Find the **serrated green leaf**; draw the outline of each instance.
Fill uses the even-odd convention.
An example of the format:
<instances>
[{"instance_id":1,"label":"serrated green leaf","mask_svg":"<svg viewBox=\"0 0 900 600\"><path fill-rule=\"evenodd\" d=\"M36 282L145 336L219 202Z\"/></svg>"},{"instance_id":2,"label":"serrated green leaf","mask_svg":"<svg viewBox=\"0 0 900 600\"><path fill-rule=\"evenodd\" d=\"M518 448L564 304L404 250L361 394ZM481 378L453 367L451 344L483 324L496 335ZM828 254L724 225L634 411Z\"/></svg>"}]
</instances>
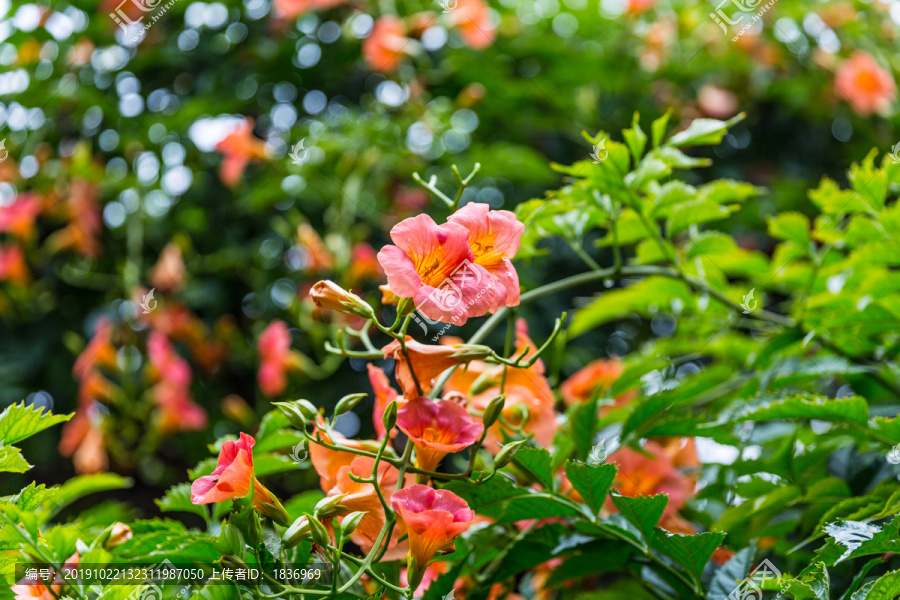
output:
<instances>
[{"instance_id":1,"label":"serrated green leaf","mask_svg":"<svg viewBox=\"0 0 900 600\"><path fill-rule=\"evenodd\" d=\"M750 409L733 417L737 421L760 421L780 419L816 419L841 423L850 422L865 426L868 422L868 405L862 397L856 396L834 399L812 394L796 394L781 401L768 403Z\"/></svg>"},{"instance_id":2,"label":"serrated green leaf","mask_svg":"<svg viewBox=\"0 0 900 600\"><path fill-rule=\"evenodd\" d=\"M7 446L0 444L0 472L8 472L23 473L33 467L24 458L21 454L20 449L13 446Z\"/></svg>"},{"instance_id":3,"label":"serrated green leaf","mask_svg":"<svg viewBox=\"0 0 900 600\"><path fill-rule=\"evenodd\" d=\"M662 494L651 496L644 496L632 497L612 494L611 498L619 513L637 528L644 536L644 540L651 540L658 524L668 503L668 497Z\"/></svg>"},{"instance_id":4,"label":"serrated green leaf","mask_svg":"<svg viewBox=\"0 0 900 600\"><path fill-rule=\"evenodd\" d=\"M531 519L578 516L580 513L575 509L551 494L544 492L538 492L518 486L499 474L489 481L478 485L455 481L448 483L445 487L466 500L472 510L493 519L499 524Z\"/></svg>"},{"instance_id":5,"label":"serrated green leaf","mask_svg":"<svg viewBox=\"0 0 900 600\"><path fill-rule=\"evenodd\" d=\"M810 225L809 218L801 213L788 211L768 218L768 231L771 236L783 240L791 241L803 247L810 242Z\"/></svg>"},{"instance_id":6,"label":"serrated green leaf","mask_svg":"<svg viewBox=\"0 0 900 600\"><path fill-rule=\"evenodd\" d=\"M536 480L546 489L551 491L554 489L553 482L553 476L551 468L551 458L549 453L545 448L522 447L514 454L513 462Z\"/></svg>"},{"instance_id":7,"label":"serrated green leaf","mask_svg":"<svg viewBox=\"0 0 900 600\"><path fill-rule=\"evenodd\" d=\"M203 505L196 505L191 502L191 484L187 483L180 483L169 489L161 499L154 500L162 512L186 512L196 514L205 520L209 517Z\"/></svg>"},{"instance_id":8,"label":"serrated green leaf","mask_svg":"<svg viewBox=\"0 0 900 600\"><path fill-rule=\"evenodd\" d=\"M657 528L654 536L650 538L652 547L671 558L691 575L695 581L699 580L704 568L709 561L712 555L725 538L725 534L718 532L709 532L693 535L673 534L661 529Z\"/></svg>"},{"instance_id":9,"label":"serrated green leaf","mask_svg":"<svg viewBox=\"0 0 900 600\"><path fill-rule=\"evenodd\" d=\"M54 496L57 490L53 487L47 489L44 484L38 485L33 482L21 491L16 498L16 505L20 510L28 512L36 510L45 500Z\"/></svg>"},{"instance_id":10,"label":"serrated green leaf","mask_svg":"<svg viewBox=\"0 0 900 600\"><path fill-rule=\"evenodd\" d=\"M756 546L752 545L739 551L720 568L716 571L707 593L706 600L725 600L748 574L754 558Z\"/></svg>"},{"instance_id":11,"label":"serrated green leaf","mask_svg":"<svg viewBox=\"0 0 900 600\"><path fill-rule=\"evenodd\" d=\"M569 481L595 514L599 511L606 499L608 492L617 472L616 466L611 464L593 465L572 461L568 461L565 465L565 472Z\"/></svg>"},{"instance_id":12,"label":"serrated green leaf","mask_svg":"<svg viewBox=\"0 0 900 600\"><path fill-rule=\"evenodd\" d=\"M56 424L68 421L74 415L54 415L48 411L44 412L44 408L33 405L26 406L24 402L8 406L0 415L0 443L9 444L14 444Z\"/></svg>"}]
</instances>

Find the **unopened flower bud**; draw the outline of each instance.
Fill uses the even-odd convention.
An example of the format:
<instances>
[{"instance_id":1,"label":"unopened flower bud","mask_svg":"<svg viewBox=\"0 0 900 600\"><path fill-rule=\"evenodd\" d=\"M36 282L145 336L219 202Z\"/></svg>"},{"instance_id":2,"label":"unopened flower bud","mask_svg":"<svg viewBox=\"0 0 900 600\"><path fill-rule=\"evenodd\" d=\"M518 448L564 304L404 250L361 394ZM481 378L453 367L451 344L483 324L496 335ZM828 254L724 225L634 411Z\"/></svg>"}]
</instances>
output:
<instances>
[{"instance_id":1,"label":"unopened flower bud","mask_svg":"<svg viewBox=\"0 0 900 600\"><path fill-rule=\"evenodd\" d=\"M496 456L494 460L494 469L498 470L507 465L512 459L522 445L526 443L527 440L520 440L503 446L500 452Z\"/></svg>"},{"instance_id":2,"label":"unopened flower bud","mask_svg":"<svg viewBox=\"0 0 900 600\"><path fill-rule=\"evenodd\" d=\"M300 429L305 429L307 423L314 421L318 413L315 407L309 402L305 400L297 400L290 402L274 402L273 404L279 408L293 427Z\"/></svg>"},{"instance_id":3,"label":"unopened flower bud","mask_svg":"<svg viewBox=\"0 0 900 600\"><path fill-rule=\"evenodd\" d=\"M310 296L318 307L334 310L341 313L353 315L368 319L374 319L374 312L371 306L358 296L342 288L330 280L323 280L316 283L310 291Z\"/></svg>"},{"instance_id":4,"label":"unopened flower bud","mask_svg":"<svg viewBox=\"0 0 900 600\"><path fill-rule=\"evenodd\" d=\"M286 526L290 523L290 518L283 506L275 495L270 492L258 479L254 478L254 488L253 505L256 510L262 514L270 518L279 525Z\"/></svg>"},{"instance_id":5,"label":"unopened flower bud","mask_svg":"<svg viewBox=\"0 0 900 600\"><path fill-rule=\"evenodd\" d=\"M344 536L348 536L355 530L366 513L362 511L357 511L350 514L343 518L341 524L341 528Z\"/></svg>"},{"instance_id":6,"label":"unopened flower bud","mask_svg":"<svg viewBox=\"0 0 900 600\"><path fill-rule=\"evenodd\" d=\"M463 360L484 359L492 354L492 350L488 346L473 344L458 344L453 346L456 351L456 353L451 356L454 358Z\"/></svg>"},{"instance_id":7,"label":"unopened flower bud","mask_svg":"<svg viewBox=\"0 0 900 600\"><path fill-rule=\"evenodd\" d=\"M498 419L505 405L505 400L506 398L504 394L500 394L492 400L484 411L482 419L483 425L486 429L492 426Z\"/></svg>"},{"instance_id":8,"label":"unopened flower bud","mask_svg":"<svg viewBox=\"0 0 900 600\"><path fill-rule=\"evenodd\" d=\"M225 522L219 535L214 542L214 547L224 555L234 555L239 557L243 555L244 543L243 537L238 528L228 522Z\"/></svg>"},{"instance_id":9,"label":"unopened flower bud","mask_svg":"<svg viewBox=\"0 0 900 600\"><path fill-rule=\"evenodd\" d=\"M340 503L347 494L339 494L341 495L328 496L319 501L314 508L314 515L319 518L330 517L346 510Z\"/></svg>"},{"instance_id":10,"label":"unopened flower bud","mask_svg":"<svg viewBox=\"0 0 900 600\"><path fill-rule=\"evenodd\" d=\"M109 537L106 542L105 547L110 549L120 545L130 540L133 536L133 532L129 526L121 522L117 522L113 524Z\"/></svg>"},{"instance_id":11,"label":"unopened flower bud","mask_svg":"<svg viewBox=\"0 0 900 600\"><path fill-rule=\"evenodd\" d=\"M386 408L383 414L383 423L386 432L390 432L394 427L396 423L398 407L396 401L392 401Z\"/></svg>"},{"instance_id":12,"label":"unopened flower bud","mask_svg":"<svg viewBox=\"0 0 900 600\"><path fill-rule=\"evenodd\" d=\"M284 544L288 549L311 537L311 530L310 519L304 515L295 520L292 525L288 528L283 537Z\"/></svg>"},{"instance_id":13,"label":"unopened flower bud","mask_svg":"<svg viewBox=\"0 0 900 600\"><path fill-rule=\"evenodd\" d=\"M308 522L310 526L310 532L313 542L324 548L328 545L329 539L328 532L323 524L316 518L308 517Z\"/></svg>"},{"instance_id":14,"label":"unopened flower bud","mask_svg":"<svg viewBox=\"0 0 900 600\"><path fill-rule=\"evenodd\" d=\"M339 400L335 408L335 415L341 415L346 413L353 409L358 404L361 399L366 397L367 393L358 393L356 394L352 394L345 396Z\"/></svg>"}]
</instances>

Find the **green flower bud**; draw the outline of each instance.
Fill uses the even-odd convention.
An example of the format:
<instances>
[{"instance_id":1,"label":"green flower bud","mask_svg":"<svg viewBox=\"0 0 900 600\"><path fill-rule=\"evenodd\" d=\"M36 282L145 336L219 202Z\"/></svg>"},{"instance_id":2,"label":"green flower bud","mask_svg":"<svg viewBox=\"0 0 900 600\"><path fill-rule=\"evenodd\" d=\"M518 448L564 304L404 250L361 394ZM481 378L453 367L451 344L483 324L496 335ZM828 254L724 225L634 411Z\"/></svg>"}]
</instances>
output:
<instances>
[{"instance_id":1,"label":"green flower bud","mask_svg":"<svg viewBox=\"0 0 900 600\"><path fill-rule=\"evenodd\" d=\"M527 440L520 440L503 446L500 452L496 456L494 460L494 469L498 470L507 465L512 459L522 445L526 443Z\"/></svg>"},{"instance_id":2,"label":"green flower bud","mask_svg":"<svg viewBox=\"0 0 900 600\"><path fill-rule=\"evenodd\" d=\"M485 410L482 417L483 424L486 429L492 426L498 419L505 405L506 396L504 394L500 394L491 401Z\"/></svg>"},{"instance_id":3,"label":"green flower bud","mask_svg":"<svg viewBox=\"0 0 900 600\"><path fill-rule=\"evenodd\" d=\"M344 536L348 536L355 530L366 513L361 511L350 513L350 514L343 518L341 525L341 528Z\"/></svg>"},{"instance_id":4,"label":"green flower bud","mask_svg":"<svg viewBox=\"0 0 900 600\"><path fill-rule=\"evenodd\" d=\"M383 414L383 422L386 432L390 432L395 426L397 418L397 411L398 409L396 401L392 401L386 408Z\"/></svg>"},{"instance_id":5,"label":"green flower bud","mask_svg":"<svg viewBox=\"0 0 900 600\"><path fill-rule=\"evenodd\" d=\"M484 359L492 354L492 349L484 345L470 344L458 344L452 347L457 351L451 357L464 360Z\"/></svg>"},{"instance_id":6,"label":"green flower bud","mask_svg":"<svg viewBox=\"0 0 900 600\"><path fill-rule=\"evenodd\" d=\"M319 518L326 518L337 514L347 509L339 504L347 494L341 494L334 496L329 496L324 498L317 503L314 509L314 515Z\"/></svg>"},{"instance_id":7,"label":"green flower bud","mask_svg":"<svg viewBox=\"0 0 900 600\"><path fill-rule=\"evenodd\" d=\"M286 417L289 423L296 428L304 430L308 422L314 422L318 413L316 408L309 402L305 400L297 400L290 402L274 402L273 404L279 408Z\"/></svg>"},{"instance_id":8,"label":"green flower bud","mask_svg":"<svg viewBox=\"0 0 900 600\"><path fill-rule=\"evenodd\" d=\"M341 415L346 413L353 409L358 404L361 399L366 397L367 393L357 393L348 395L339 400L335 408L335 415Z\"/></svg>"},{"instance_id":9,"label":"green flower bud","mask_svg":"<svg viewBox=\"0 0 900 600\"><path fill-rule=\"evenodd\" d=\"M311 537L314 543L324 548L328 545L329 539L328 533L324 525L317 519L313 517L308 517L308 521L310 528Z\"/></svg>"},{"instance_id":10,"label":"green flower bud","mask_svg":"<svg viewBox=\"0 0 900 600\"><path fill-rule=\"evenodd\" d=\"M311 537L311 530L310 519L304 515L295 520L292 525L288 528L283 537L285 547L290 548Z\"/></svg>"},{"instance_id":11,"label":"green flower bud","mask_svg":"<svg viewBox=\"0 0 900 600\"><path fill-rule=\"evenodd\" d=\"M225 522L219 535L214 542L214 547L224 555L228 555L243 556L244 544L243 536L237 528L229 522Z\"/></svg>"}]
</instances>

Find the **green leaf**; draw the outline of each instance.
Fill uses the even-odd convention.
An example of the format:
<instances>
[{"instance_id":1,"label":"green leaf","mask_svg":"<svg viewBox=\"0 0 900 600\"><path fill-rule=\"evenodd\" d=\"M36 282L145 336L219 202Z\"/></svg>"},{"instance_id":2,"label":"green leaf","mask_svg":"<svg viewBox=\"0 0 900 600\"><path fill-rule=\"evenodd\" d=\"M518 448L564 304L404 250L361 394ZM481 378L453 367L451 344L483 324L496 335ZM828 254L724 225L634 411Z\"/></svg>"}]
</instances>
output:
<instances>
[{"instance_id":1,"label":"green leaf","mask_svg":"<svg viewBox=\"0 0 900 600\"><path fill-rule=\"evenodd\" d=\"M571 426L571 434L575 449L576 456L582 460L586 459L593 446L593 440L598 418L597 406L598 402L598 398L592 398L588 401L577 405L569 410L569 423Z\"/></svg>"},{"instance_id":2,"label":"green leaf","mask_svg":"<svg viewBox=\"0 0 900 600\"><path fill-rule=\"evenodd\" d=\"M666 229L667 237L671 238L677 233L691 226L724 219L737 209L737 206L732 207L714 202L698 199L682 203L674 206L668 218Z\"/></svg>"},{"instance_id":3,"label":"green leaf","mask_svg":"<svg viewBox=\"0 0 900 600\"><path fill-rule=\"evenodd\" d=\"M52 487L47 489L44 484L38 485L33 482L21 491L16 498L16 505L20 510L28 512L36 510L44 501L56 494L57 489Z\"/></svg>"},{"instance_id":4,"label":"green leaf","mask_svg":"<svg viewBox=\"0 0 900 600\"><path fill-rule=\"evenodd\" d=\"M872 586L867 588L865 593L852 595L853 600L892 600L900 595L900 569L883 575L871 585Z\"/></svg>"},{"instance_id":5,"label":"green leaf","mask_svg":"<svg viewBox=\"0 0 900 600\"><path fill-rule=\"evenodd\" d=\"M874 567L883 563L885 561L881 558L877 558L871 560L864 565L861 570L857 573L840 600L855 600L863 600L871 589L875 582L871 582L858 590L857 589L865 578L870 570ZM896 593L888 597L891 598L896 597Z\"/></svg>"},{"instance_id":6,"label":"green leaf","mask_svg":"<svg viewBox=\"0 0 900 600\"><path fill-rule=\"evenodd\" d=\"M647 137L639 125L639 113L633 115L632 127L622 132L626 143L630 149L635 165L639 162L644 152L646 145Z\"/></svg>"},{"instance_id":7,"label":"green leaf","mask_svg":"<svg viewBox=\"0 0 900 600\"><path fill-rule=\"evenodd\" d=\"M687 129L675 134L669 139L668 143L675 146L699 146L718 145L722 140L728 128L744 119L746 115L742 113L726 121L702 118L693 120Z\"/></svg>"},{"instance_id":8,"label":"green leaf","mask_svg":"<svg viewBox=\"0 0 900 600\"><path fill-rule=\"evenodd\" d=\"M651 131L653 147L655 148L659 146L665 134L671 112L671 109L664 114L652 122Z\"/></svg>"},{"instance_id":9,"label":"green leaf","mask_svg":"<svg viewBox=\"0 0 900 600\"><path fill-rule=\"evenodd\" d=\"M841 190L834 181L826 177L822 179L818 188L809 192L809 198L815 205L827 215L834 215L844 213L868 213L870 209L858 194L848 190Z\"/></svg>"},{"instance_id":10,"label":"green leaf","mask_svg":"<svg viewBox=\"0 0 900 600\"><path fill-rule=\"evenodd\" d=\"M810 223L808 217L800 213L788 211L768 218L768 231L771 236L780 239L794 242L801 246L806 246L810 241Z\"/></svg>"},{"instance_id":11,"label":"green leaf","mask_svg":"<svg viewBox=\"0 0 900 600\"><path fill-rule=\"evenodd\" d=\"M111 473L99 473L101 474L82 475L74 477L57 488L57 492L52 501L54 514L63 508L85 496L95 493L112 490L128 488L132 485L132 481L119 475Z\"/></svg>"},{"instance_id":12,"label":"green leaf","mask_svg":"<svg viewBox=\"0 0 900 600\"><path fill-rule=\"evenodd\" d=\"M196 505L191 502L191 484L187 483L180 483L169 489L161 499L154 500L162 512L186 512L198 515L205 520L209 517L204 506Z\"/></svg>"},{"instance_id":13,"label":"green leaf","mask_svg":"<svg viewBox=\"0 0 900 600\"><path fill-rule=\"evenodd\" d=\"M565 465L565 474L572 485L592 510L594 514L598 513L606 498L610 487L617 473L617 468L614 464L592 465L568 460Z\"/></svg>"},{"instance_id":14,"label":"green leaf","mask_svg":"<svg viewBox=\"0 0 900 600\"><path fill-rule=\"evenodd\" d=\"M649 317L651 308L667 307L674 299L687 303L692 295L685 282L663 277L647 277L631 287L602 292L588 305L576 312L569 330L569 340L603 324L634 312Z\"/></svg>"},{"instance_id":15,"label":"green leaf","mask_svg":"<svg viewBox=\"0 0 900 600\"><path fill-rule=\"evenodd\" d=\"M471 509L494 520L499 524L531 519L539 519L553 517L572 517L580 514L575 508L549 493L530 490L516 485L500 474L487 482L479 485L455 481L448 483L445 487L467 501Z\"/></svg>"},{"instance_id":16,"label":"green leaf","mask_svg":"<svg viewBox=\"0 0 900 600\"><path fill-rule=\"evenodd\" d=\"M656 158L652 155L647 155L640 163L635 170L627 175L625 179L626 183L631 189L638 190L642 190L649 182L658 180L671 173L671 169L668 164Z\"/></svg>"},{"instance_id":17,"label":"green leaf","mask_svg":"<svg viewBox=\"0 0 900 600\"><path fill-rule=\"evenodd\" d=\"M645 540L652 540L657 526L668 503L668 497L662 494L651 496L644 496L632 497L612 494L611 498L618 511L644 535Z\"/></svg>"},{"instance_id":18,"label":"green leaf","mask_svg":"<svg viewBox=\"0 0 900 600\"><path fill-rule=\"evenodd\" d=\"M739 551L720 568L715 572L705 600L726 600L735 588L749 573L755 553L755 544Z\"/></svg>"},{"instance_id":19,"label":"green leaf","mask_svg":"<svg viewBox=\"0 0 900 600\"><path fill-rule=\"evenodd\" d=\"M21 454L20 449L13 446L5 446L0 442L0 472L10 472L23 473L33 467L24 458Z\"/></svg>"},{"instance_id":20,"label":"green leaf","mask_svg":"<svg viewBox=\"0 0 900 600\"><path fill-rule=\"evenodd\" d=\"M877 150L873 149L860 164L853 164L848 173L848 178L853 188L869 209L870 214L878 215L884 207L888 191L887 176L885 171L874 167L873 165Z\"/></svg>"},{"instance_id":21,"label":"green leaf","mask_svg":"<svg viewBox=\"0 0 900 600\"><path fill-rule=\"evenodd\" d=\"M48 411L44 413L44 407L38 407L34 405L27 406L23 403L9 405L0 415L0 443L9 444L14 444L56 424L68 421L74 415L54 415Z\"/></svg>"},{"instance_id":22,"label":"green leaf","mask_svg":"<svg viewBox=\"0 0 900 600\"><path fill-rule=\"evenodd\" d=\"M553 476L551 468L551 458L549 452L543 448L523 447L518 450L514 456L513 461L517 466L524 470L537 481L546 489L552 491L553 489Z\"/></svg>"},{"instance_id":23,"label":"green leaf","mask_svg":"<svg viewBox=\"0 0 900 600\"><path fill-rule=\"evenodd\" d=\"M709 559L725 538L725 534L720 532L710 532L692 535L673 534L657 527L656 534L651 538L651 546L672 559L689 573L698 581Z\"/></svg>"},{"instance_id":24,"label":"green leaf","mask_svg":"<svg viewBox=\"0 0 900 600\"><path fill-rule=\"evenodd\" d=\"M780 419L816 419L839 423L850 422L865 426L868 422L868 406L865 400L860 395L837 399L832 399L813 394L804 393L791 396L782 401L769 403L754 407L745 412L734 416L733 420L740 422L749 421L760 421Z\"/></svg>"}]
</instances>

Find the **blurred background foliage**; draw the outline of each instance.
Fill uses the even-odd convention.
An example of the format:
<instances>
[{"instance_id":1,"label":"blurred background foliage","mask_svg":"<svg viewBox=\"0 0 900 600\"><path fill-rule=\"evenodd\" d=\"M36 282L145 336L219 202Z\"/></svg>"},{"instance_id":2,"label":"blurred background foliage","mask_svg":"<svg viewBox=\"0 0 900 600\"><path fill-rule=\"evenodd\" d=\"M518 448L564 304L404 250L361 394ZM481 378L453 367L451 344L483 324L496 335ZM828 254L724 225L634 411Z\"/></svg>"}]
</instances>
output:
<instances>
[{"instance_id":1,"label":"blurred background foliage","mask_svg":"<svg viewBox=\"0 0 900 600\"><path fill-rule=\"evenodd\" d=\"M760 198L718 225L747 249L770 250L764 216L778 209L814 213L806 194L825 174L846 186L845 168L875 147L887 153L897 141L897 97L871 111L836 85L836 73L861 51L889 74L900 71L900 1L777 1L760 22L734 42L709 15L723 4L675 0L503 0L487 6L472 0L451 0L452 5L388 0L344 3L306 0L176 1L134 42L139 27L119 28L109 13L133 9L132 1L0 2L0 131L8 155L0 169L0 406L24 399L65 413L79 409L83 418L61 447L82 471L107 468L136 477L131 499L149 507L147 488L165 489L204 456L215 437L252 427L270 403L257 384L258 337L274 319L290 323L293 353L288 384L275 398L306 397L325 407L345 393L368 388L363 360L338 361L321 352L337 323L316 311L306 296L311 283L327 277L377 299L382 278L373 256L397 221L434 207L412 175L437 176L441 190L452 192L454 163L464 174L482 164L463 198L510 210L565 180L551 165L587 159L592 147L581 132L618 131L629 125L636 110L648 121L670 111L674 126L702 116L725 119L743 111L747 116L715 148L694 153L715 159L713 166L682 175L692 185L726 176L768 188ZM655 333L649 321L635 317L582 336L551 373L566 376L593 358L625 354ZM543 255L518 261L523 287L584 270L580 258L560 239L542 241ZM28 448L37 481L63 481L76 468L47 443ZM579 301L566 296L523 309L536 337L543 338L556 315ZM163 393L207 415L204 422L165 424ZM189 380L174 391L159 388L173 367L172 349L187 360ZM587 243L596 262L611 265L610 251ZM479 18L477 32L458 22L460 13ZM167 339L151 357L151 331ZM10 476L0 493L23 487ZM109 323L109 345L94 334ZM384 42L379 24L395 27ZM396 41L401 57L383 54ZM370 424L345 423L348 432Z\"/></svg>"}]
</instances>

